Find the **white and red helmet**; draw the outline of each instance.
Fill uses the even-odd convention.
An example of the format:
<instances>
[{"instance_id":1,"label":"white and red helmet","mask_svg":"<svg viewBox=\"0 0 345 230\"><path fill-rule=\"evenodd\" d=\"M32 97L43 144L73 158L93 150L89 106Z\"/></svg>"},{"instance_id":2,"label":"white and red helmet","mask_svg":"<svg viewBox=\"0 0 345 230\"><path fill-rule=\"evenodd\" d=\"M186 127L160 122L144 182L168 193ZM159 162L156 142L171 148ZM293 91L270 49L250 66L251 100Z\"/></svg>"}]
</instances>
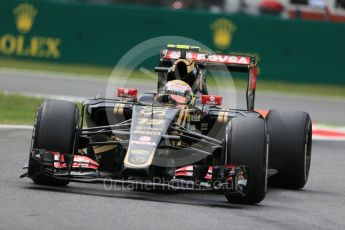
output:
<instances>
[{"instance_id":1,"label":"white and red helmet","mask_svg":"<svg viewBox=\"0 0 345 230\"><path fill-rule=\"evenodd\" d=\"M185 82L181 80L174 80L167 82L163 89L163 94L169 95L172 100L179 104L187 104L191 101L192 97L193 96L191 87Z\"/></svg>"}]
</instances>

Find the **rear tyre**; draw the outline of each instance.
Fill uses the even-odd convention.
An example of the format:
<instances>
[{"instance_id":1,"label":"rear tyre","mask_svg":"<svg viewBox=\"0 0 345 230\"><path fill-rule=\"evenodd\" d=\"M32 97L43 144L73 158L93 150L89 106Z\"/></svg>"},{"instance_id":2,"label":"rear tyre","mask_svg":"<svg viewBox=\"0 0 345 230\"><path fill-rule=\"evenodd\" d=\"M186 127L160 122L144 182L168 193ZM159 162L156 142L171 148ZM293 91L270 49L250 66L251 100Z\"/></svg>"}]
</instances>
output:
<instances>
[{"instance_id":1,"label":"rear tyre","mask_svg":"<svg viewBox=\"0 0 345 230\"><path fill-rule=\"evenodd\" d=\"M28 174L36 184L55 186L66 186L69 182L65 180L59 180L41 172L41 168L37 161L32 160L32 149L41 149L59 152L65 154L73 154L75 150L76 134L76 128L79 122L79 111L76 104L70 102L57 100L45 100L37 110L32 138L30 154L30 158Z\"/></svg>"},{"instance_id":2,"label":"rear tyre","mask_svg":"<svg viewBox=\"0 0 345 230\"><path fill-rule=\"evenodd\" d=\"M225 196L230 203L251 204L256 204L260 202L264 199L266 193L267 187L268 145L267 132L265 120L253 117L254 118L235 117L229 122L227 129L225 157L224 162L227 164L243 165L249 167L249 172L247 184L248 189L246 189L244 196L237 194L233 194L227 190L225 192Z\"/></svg>"},{"instance_id":3,"label":"rear tyre","mask_svg":"<svg viewBox=\"0 0 345 230\"><path fill-rule=\"evenodd\" d=\"M310 117L308 113L300 111L286 111L270 110L266 118L268 126L270 141L270 156L269 160L270 164L269 168L278 170L278 173L270 178L269 182L271 186L293 189L300 189L304 187L308 179L311 160L312 138L312 125Z\"/></svg>"}]
</instances>

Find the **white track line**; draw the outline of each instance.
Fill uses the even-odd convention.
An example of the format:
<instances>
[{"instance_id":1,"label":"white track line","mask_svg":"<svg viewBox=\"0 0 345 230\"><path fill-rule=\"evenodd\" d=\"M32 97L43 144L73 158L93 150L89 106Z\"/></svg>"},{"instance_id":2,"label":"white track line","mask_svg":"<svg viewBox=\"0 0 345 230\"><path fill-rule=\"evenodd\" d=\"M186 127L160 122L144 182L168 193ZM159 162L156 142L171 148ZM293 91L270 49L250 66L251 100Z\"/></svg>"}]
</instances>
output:
<instances>
[{"instance_id":1,"label":"white track line","mask_svg":"<svg viewBox=\"0 0 345 230\"><path fill-rule=\"evenodd\" d=\"M312 137L312 140L315 141L345 141L345 138L341 138L333 137L332 138L319 136L316 135Z\"/></svg>"},{"instance_id":2,"label":"white track line","mask_svg":"<svg viewBox=\"0 0 345 230\"><path fill-rule=\"evenodd\" d=\"M27 125L12 125L0 124L0 129L23 129L30 130L34 127L33 126Z\"/></svg>"}]
</instances>

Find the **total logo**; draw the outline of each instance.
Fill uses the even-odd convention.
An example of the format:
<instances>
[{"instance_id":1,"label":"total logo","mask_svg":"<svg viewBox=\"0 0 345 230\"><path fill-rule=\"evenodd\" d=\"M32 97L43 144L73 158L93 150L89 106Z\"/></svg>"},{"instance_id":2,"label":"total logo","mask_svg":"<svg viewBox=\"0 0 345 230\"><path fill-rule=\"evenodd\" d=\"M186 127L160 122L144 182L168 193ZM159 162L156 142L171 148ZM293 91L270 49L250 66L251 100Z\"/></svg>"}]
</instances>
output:
<instances>
[{"instance_id":1,"label":"total logo","mask_svg":"<svg viewBox=\"0 0 345 230\"><path fill-rule=\"evenodd\" d=\"M152 140L152 138L148 136L141 136L139 139L139 140L144 142L148 142Z\"/></svg>"}]
</instances>

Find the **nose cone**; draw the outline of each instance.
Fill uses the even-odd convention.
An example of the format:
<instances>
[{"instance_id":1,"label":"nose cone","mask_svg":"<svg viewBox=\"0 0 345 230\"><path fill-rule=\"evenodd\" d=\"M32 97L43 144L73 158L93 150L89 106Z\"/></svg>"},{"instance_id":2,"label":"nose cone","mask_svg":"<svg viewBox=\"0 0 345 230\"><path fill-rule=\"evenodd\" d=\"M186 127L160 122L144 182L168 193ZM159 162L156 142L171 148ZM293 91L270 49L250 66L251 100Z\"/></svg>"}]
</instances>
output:
<instances>
[{"instance_id":1,"label":"nose cone","mask_svg":"<svg viewBox=\"0 0 345 230\"><path fill-rule=\"evenodd\" d=\"M138 106L134 106L132 119L131 124L131 134L129 142L129 146L125 157L124 164L124 171L128 174L132 171L136 173L147 173L149 168L152 163L153 159L161 140L161 136L166 133L171 123L174 119L176 115L180 110L176 108L166 107L162 107L142 106L136 105Z\"/></svg>"}]
</instances>

